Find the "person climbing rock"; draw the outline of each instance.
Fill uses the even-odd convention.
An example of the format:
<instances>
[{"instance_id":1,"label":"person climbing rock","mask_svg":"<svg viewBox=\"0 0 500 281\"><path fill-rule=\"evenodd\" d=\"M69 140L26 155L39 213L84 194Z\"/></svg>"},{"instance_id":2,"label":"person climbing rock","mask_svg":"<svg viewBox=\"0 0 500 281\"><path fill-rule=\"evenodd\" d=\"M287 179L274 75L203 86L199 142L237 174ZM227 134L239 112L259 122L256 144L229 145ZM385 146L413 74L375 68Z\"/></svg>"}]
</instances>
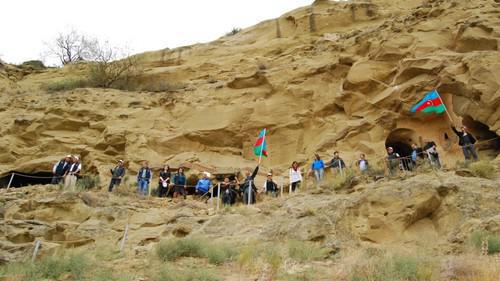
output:
<instances>
[{"instance_id":1,"label":"person climbing rock","mask_svg":"<svg viewBox=\"0 0 500 281\"><path fill-rule=\"evenodd\" d=\"M195 191L198 196L203 197L204 197L205 195L206 199L205 201L206 203L211 196L210 189L212 185L211 182L210 178L211 174L207 172L203 172L203 174L202 178L198 180L197 184L195 187Z\"/></svg>"},{"instance_id":2,"label":"person climbing rock","mask_svg":"<svg viewBox=\"0 0 500 281\"><path fill-rule=\"evenodd\" d=\"M453 125L451 127L453 131L459 138L459 146L461 146L466 161L471 160L471 158L475 161L479 160L474 144L476 143L476 140L473 135L468 132L466 127L465 126L461 126L461 128L459 132Z\"/></svg>"},{"instance_id":3,"label":"person climbing rock","mask_svg":"<svg viewBox=\"0 0 500 281\"><path fill-rule=\"evenodd\" d=\"M315 154L315 158L314 159L311 167L315 177L316 183L318 186L320 185L322 180L323 180L324 175L324 171L325 165L323 161L318 154Z\"/></svg>"},{"instance_id":4,"label":"person climbing rock","mask_svg":"<svg viewBox=\"0 0 500 281\"><path fill-rule=\"evenodd\" d=\"M295 192L296 189L301 187L300 186L300 185L303 179L302 177L301 170L297 161L293 161L293 162L289 171L289 176L291 188L292 192Z\"/></svg>"},{"instance_id":5,"label":"person climbing rock","mask_svg":"<svg viewBox=\"0 0 500 281\"><path fill-rule=\"evenodd\" d=\"M117 165L112 169L110 169L110 172L112 176L108 189L109 192L113 192L112 191L115 186L119 186L121 183L121 181L125 174L124 161L122 160L118 160Z\"/></svg>"},{"instance_id":6,"label":"person climbing rock","mask_svg":"<svg viewBox=\"0 0 500 281\"><path fill-rule=\"evenodd\" d=\"M64 185L65 183L65 189L67 189L74 190L76 185L77 179L77 177L81 171L82 167L80 160L78 156L73 156L72 159L72 163L68 170L66 172Z\"/></svg>"},{"instance_id":7,"label":"person climbing rock","mask_svg":"<svg viewBox=\"0 0 500 281\"><path fill-rule=\"evenodd\" d=\"M149 188L149 184L151 181L153 174L149 166L147 161L143 161L142 166L137 175L138 189L138 193L144 196L148 195Z\"/></svg>"},{"instance_id":8,"label":"person climbing rock","mask_svg":"<svg viewBox=\"0 0 500 281\"><path fill-rule=\"evenodd\" d=\"M368 162L364 153L361 153L359 158L356 162L356 166L358 166L359 170L361 173L365 173L368 170L369 166Z\"/></svg>"},{"instance_id":9,"label":"person climbing rock","mask_svg":"<svg viewBox=\"0 0 500 281\"><path fill-rule=\"evenodd\" d=\"M71 165L72 164L71 160L72 156L71 155L67 155L67 156L59 161L53 166L53 171L52 169L53 175L51 183L52 184L58 184L62 179Z\"/></svg>"},{"instance_id":10,"label":"person climbing rock","mask_svg":"<svg viewBox=\"0 0 500 281\"><path fill-rule=\"evenodd\" d=\"M263 188L263 192L265 192L265 194L273 197L277 197L278 191L278 186L276 182L274 182L272 173L268 173L267 176L266 180L264 183Z\"/></svg>"},{"instance_id":11,"label":"person climbing rock","mask_svg":"<svg viewBox=\"0 0 500 281\"><path fill-rule=\"evenodd\" d=\"M180 197L178 196L183 195L184 199L186 198L186 192L185 188L187 181L186 177L184 173L184 168L180 167L175 175L174 174L173 181L174 189L174 193L173 195L174 199Z\"/></svg>"},{"instance_id":12,"label":"person climbing rock","mask_svg":"<svg viewBox=\"0 0 500 281\"><path fill-rule=\"evenodd\" d=\"M389 175L394 175L399 167L400 163L400 157L398 153L394 152L394 149L391 147L387 147L387 155L386 160L389 171Z\"/></svg>"},{"instance_id":13,"label":"person climbing rock","mask_svg":"<svg viewBox=\"0 0 500 281\"><path fill-rule=\"evenodd\" d=\"M169 165L165 165L159 174L158 196L159 197L167 197L170 183L171 174Z\"/></svg>"}]
</instances>

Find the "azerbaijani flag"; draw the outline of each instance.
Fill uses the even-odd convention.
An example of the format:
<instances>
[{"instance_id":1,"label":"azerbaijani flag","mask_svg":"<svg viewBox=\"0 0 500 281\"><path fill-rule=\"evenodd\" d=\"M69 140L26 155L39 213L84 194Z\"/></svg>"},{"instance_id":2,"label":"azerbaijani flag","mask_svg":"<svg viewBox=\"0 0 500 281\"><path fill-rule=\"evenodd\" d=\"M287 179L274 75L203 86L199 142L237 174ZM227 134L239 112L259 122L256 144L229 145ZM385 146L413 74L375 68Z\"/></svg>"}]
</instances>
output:
<instances>
[{"instance_id":1,"label":"azerbaijani flag","mask_svg":"<svg viewBox=\"0 0 500 281\"><path fill-rule=\"evenodd\" d=\"M260 156L262 155L267 157L268 155L266 150L267 144L266 140L265 139L266 133L266 129L263 129L260 133L258 138L254 146L254 152L256 156Z\"/></svg>"},{"instance_id":2,"label":"azerbaijani flag","mask_svg":"<svg viewBox=\"0 0 500 281\"><path fill-rule=\"evenodd\" d=\"M428 93L427 93L425 97L421 100L414 106L411 108L410 112L414 113L416 112L420 112L429 113L434 112L439 114L444 112L447 110L446 109L440 97L438 91L434 90Z\"/></svg>"}]
</instances>

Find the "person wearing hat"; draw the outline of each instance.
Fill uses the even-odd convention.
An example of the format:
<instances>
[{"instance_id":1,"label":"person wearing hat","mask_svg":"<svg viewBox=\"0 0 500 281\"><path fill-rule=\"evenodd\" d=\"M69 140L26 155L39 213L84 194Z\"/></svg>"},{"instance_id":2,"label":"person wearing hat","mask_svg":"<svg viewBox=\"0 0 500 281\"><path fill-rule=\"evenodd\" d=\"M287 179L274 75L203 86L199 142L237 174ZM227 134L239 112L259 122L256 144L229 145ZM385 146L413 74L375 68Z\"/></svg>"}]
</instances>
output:
<instances>
[{"instance_id":1,"label":"person wearing hat","mask_svg":"<svg viewBox=\"0 0 500 281\"><path fill-rule=\"evenodd\" d=\"M465 126L461 126L461 128L459 132L454 126L450 126L459 139L459 146L461 146L466 162L472 158L476 162L479 158L474 145L476 142L476 140L473 135L468 132L466 127Z\"/></svg>"},{"instance_id":2,"label":"person wearing hat","mask_svg":"<svg viewBox=\"0 0 500 281\"><path fill-rule=\"evenodd\" d=\"M59 161L53 166L53 171L52 169L53 174L53 178L52 179L51 184L58 184L62 179L66 173L72 163L71 162L72 155L67 155L67 156Z\"/></svg>"},{"instance_id":3,"label":"person wearing hat","mask_svg":"<svg viewBox=\"0 0 500 281\"><path fill-rule=\"evenodd\" d=\"M117 165L112 169L110 169L111 174L112 176L108 189L109 192L112 192L114 186L119 186L121 182L121 181L125 174L124 161L122 160L118 160Z\"/></svg>"},{"instance_id":4,"label":"person wearing hat","mask_svg":"<svg viewBox=\"0 0 500 281\"><path fill-rule=\"evenodd\" d=\"M80 162L80 160L78 156L73 156L72 159L72 163L68 170L66 171L65 178L65 188L73 190L75 188L77 180L77 176L78 176L81 170L82 166Z\"/></svg>"},{"instance_id":5,"label":"person wearing hat","mask_svg":"<svg viewBox=\"0 0 500 281\"><path fill-rule=\"evenodd\" d=\"M386 160L389 171L389 175L394 175L398 168L400 163L400 157L398 153L394 152L394 149L391 147L387 147L387 155Z\"/></svg>"},{"instance_id":6,"label":"person wearing hat","mask_svg":"<svg viewBox=\"0 0 500 281\"><path fill-rule=\"evenodd\" d=\"M269 195L273 197L277 197L278 191L278 186L276 182L274 182L272 173L268 173L267 176L266 180L263 187L263 191L267 194L265 195Z\"/></svg>"},{"instance_id":7,"label":"person wearing hat","mask_svg":"<svg viewBox=\"0 0 500 281\"><path fill-rule=\"evenodd\" d=\"M204 172L202 178L198 180L197 184L195 188L196 192L196 194L200 196L204 196L208 195L206 201L207 202L211 195L209 191L211 187L210 174L211 173L205 172Z\"/></svg>"}]
</instances>

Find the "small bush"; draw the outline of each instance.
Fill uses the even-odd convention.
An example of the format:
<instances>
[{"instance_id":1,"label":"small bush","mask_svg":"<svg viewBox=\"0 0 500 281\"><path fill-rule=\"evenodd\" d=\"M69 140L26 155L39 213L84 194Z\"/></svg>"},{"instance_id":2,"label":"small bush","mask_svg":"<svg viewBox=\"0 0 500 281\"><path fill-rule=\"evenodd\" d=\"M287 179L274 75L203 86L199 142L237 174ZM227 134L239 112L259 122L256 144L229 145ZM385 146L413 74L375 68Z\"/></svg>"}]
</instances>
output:
<instances>
[{"instance_id":1,"label":"small bush","mask_svg":"<svg viewBox=\"0 0 500 281\"><path fill-rule=\"evenodd\" d=\"M291 241L288 244L288 253L290 258L294 259L298 261L304 262L323 259L328 256L328 251L311 242Z\"/></svg>"},{"instance_id":2,"label":"small bush","mask_svg":"<svg viewBox=\"0 0 500 281\"><path fill-rule=\"evenodd\" d=\"M21 64L20 67L23 68L28 68L34 70L42 70L46 69L46 67L43 63L42 61L38 60L29 60L31 61L26 61Z\"/></svg>"},{"instance_id":3,"label":"small bush","mask_svg":"<svg viewBox=\"0 0 500 281\"><path fill-rule=\"evenodd\" d=\"M237 34L243 30L241 28L233 27L231 31L225 34L225 36L233 36Z\"/></svg>"},{"instance_id":4,"label":"small bush","mask_svg":"<svg viewBox=\"0 0 500 281\"><path fill-rule=\"evenodd\" d=\"M484 161L481 161L477 162L471 163L469 167L472 172L476 177L480 177L489 179L493 179L495 176L495 167L490 163L492 162Z\"/></svg>"},{"instance_id":5,"label":"small bush","mask_svg":"<svg viewBox=\"0 0 500 281\"><path fill-rule=\"evenodd\" d=\"M201 267L192 267L180 269L171 267L172 266L167 266L161 270L157 276L152 280L157 281L217 281L221 280L219 276L211 270Z\"/></svg>"},{"instance_id":6,"label":"small bush","mask_svg":"<svg viewBox=\"0 0 500 281\"><path fill-rule=\"evenodd\" d=\"M78 190L87 190L92 188L99 187L100 181L98 176L94 175L85 175L77 180L76 185Z\"/></svg>"},{"instance_id":7,"label":"small bush","mask_svg":"<svg viewBox=\"0 0 500 281\"><path fill-rule=\"evenodd\" d=\"M480 250L482 249L483 241L487 241L488 243L488 254L492 255L493 254L500 253L500 235L495 235L487 233L487 232L478 231L473 233L470 239L474 247Z\"/></svg>"},{"instance_id":8,"label":"small bush","mask_svg":"<svg viewBox=\"0 0 500 281\"><path fill-rule=\"evenodd\" d=\"M236 256L236 251L232 250L228 245L217 243L210 243L203 240L192 238L184 238L182 239L174 239L163 242L158 245L156 252L159 258L164 261L174 261L182 257L207 258L209 263L219 265L231 259Z\"/></svg>"},{"instance_id":9,"label":"small bush","mask_svg":"<svg viewBox=\"0 0 500 281\"><path fill-rule=\"evenodd\" d=\"M45 91L52 92L66 91L75 89L79 88L83 88L91 86L87 79L67 79L43 85L42 87Z\"/></svg>"},{"instance_id":10,"label":"small bush","mask_svg":"<svg viewBox=\"0 0 500 281\"><path fill-rule=\"evenodd\" d=\"M343 176L339 174L335 175L331 181L331 186L332 186L334 190L348 189L353 187L356 183L356 177L354 173L350 170L344 169L343 173L345 174Z\"/></svg>"}]
</instances>

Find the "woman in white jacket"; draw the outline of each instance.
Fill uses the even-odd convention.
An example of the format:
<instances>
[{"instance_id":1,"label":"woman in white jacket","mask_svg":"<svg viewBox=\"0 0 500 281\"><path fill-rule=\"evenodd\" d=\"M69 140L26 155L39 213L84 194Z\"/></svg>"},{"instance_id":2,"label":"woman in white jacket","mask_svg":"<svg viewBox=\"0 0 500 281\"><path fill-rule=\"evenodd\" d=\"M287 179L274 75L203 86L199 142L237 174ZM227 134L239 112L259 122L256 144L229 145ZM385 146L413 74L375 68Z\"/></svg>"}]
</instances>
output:
<instances>
[{"instance_id":1,"label":"woman in white jacket","mask_svg":"<svg viewBox=\"0 0 500 281\"><path fill-rule=\"evenodd\" d=\"M290 184L290 188L291 192L295 192L296 189L299 188L302 181L302 178L301 169L300 169L297 161L294 161L290 169L289 174Z\"/></svg>"}]
</instances>

